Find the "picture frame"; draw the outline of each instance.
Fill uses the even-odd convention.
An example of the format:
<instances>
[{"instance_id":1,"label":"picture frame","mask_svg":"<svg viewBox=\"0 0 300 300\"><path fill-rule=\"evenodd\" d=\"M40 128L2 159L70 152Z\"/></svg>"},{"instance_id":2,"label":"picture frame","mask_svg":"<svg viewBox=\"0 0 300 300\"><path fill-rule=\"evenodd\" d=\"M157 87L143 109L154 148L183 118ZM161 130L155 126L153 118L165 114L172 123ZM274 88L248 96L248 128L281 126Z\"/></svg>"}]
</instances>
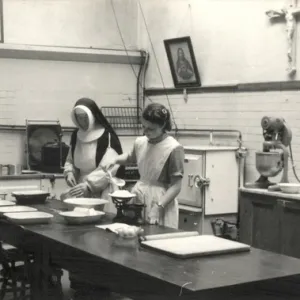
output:
<instances>
[{"instance_id":1,"label":"picture frame","mask_svg":"<svg viewBox=\"0 0 300 300\"><path fill-rule=\"evenodd\" d=\"M174 84L175 88L181 88L201 86L201 81L198 70L191 40L192 39L188 36L183 37L163 40L166 51L169 63Z\"/></svg>"}]
</instances>

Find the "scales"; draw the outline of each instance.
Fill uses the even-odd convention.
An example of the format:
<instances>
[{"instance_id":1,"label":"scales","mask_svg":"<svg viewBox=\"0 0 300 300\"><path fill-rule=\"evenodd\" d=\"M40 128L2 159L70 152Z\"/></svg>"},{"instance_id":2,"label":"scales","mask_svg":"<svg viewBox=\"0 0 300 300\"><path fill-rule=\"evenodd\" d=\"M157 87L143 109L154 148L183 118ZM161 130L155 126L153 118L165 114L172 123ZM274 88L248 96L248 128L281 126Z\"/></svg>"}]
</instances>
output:
<instances>
[{"instance_id":1,"label":"scales","mask_svg":"<svg viewBox=\"0 0 300 300\"><path fill-rule=\"evenodd\" d=\"M123 197L113 193L114 194L110 194L110 195L115 206L117 210L117 213L113 220L114 223L125 223L131 225L143 225L144 223L144 218L142 217L143 209L146 205L139 203L129 203L135 195L131 194L131 196Z\"/></svg>"}]
</instances>

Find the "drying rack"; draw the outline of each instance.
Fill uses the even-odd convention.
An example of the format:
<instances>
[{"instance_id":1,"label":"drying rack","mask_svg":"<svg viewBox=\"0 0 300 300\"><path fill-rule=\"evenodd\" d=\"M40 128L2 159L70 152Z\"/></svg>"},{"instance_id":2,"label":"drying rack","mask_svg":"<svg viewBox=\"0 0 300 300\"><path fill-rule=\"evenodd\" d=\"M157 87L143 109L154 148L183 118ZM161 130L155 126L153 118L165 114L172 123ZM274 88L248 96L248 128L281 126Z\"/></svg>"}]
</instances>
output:
<instances>
[{"instance_id":1,"label":"drying rack","mask_svg":"<svg viewBox=\"0 0 300 300\"><path fill-rule=\"evenodd\" d=\"M114 129L127 129L138 130L142 129L142 127L140 119L142 112L141 108L125 106L124 107L114 106L105 106L101 108L101 110L103 114Z\"/></svg>"}]
</instances>

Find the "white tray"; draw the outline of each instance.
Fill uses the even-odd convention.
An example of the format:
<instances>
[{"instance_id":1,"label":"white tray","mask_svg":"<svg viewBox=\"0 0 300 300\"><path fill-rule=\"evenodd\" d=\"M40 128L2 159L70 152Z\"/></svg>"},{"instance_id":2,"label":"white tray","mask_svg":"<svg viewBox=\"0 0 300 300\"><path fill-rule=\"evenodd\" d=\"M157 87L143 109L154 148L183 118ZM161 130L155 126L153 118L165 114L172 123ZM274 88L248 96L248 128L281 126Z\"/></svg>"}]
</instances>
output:
<instances>
[{"instance_id":1,"label":"white tray","mask_svg":"<svg viewBox=\"0 0 300 300\"><path fill-rule=\"evenodd\" d=\"M5 216L9 219L15 223L20 224L39 224L48 223L53 217L53 215L48 213L37 211L33 212L27 212L9 213L5 213L4 216Z\"/></svg>"},{"instance_id":2,"label":"white tray","mask_svg":"<svg viewBox=\"0 0 300 300\"><path fill-rule=\"evenodd\" d=\"M0 207L7 206L12 206L16 205L16 203L11 201L5 200L0 200Z\"/></svg>"},{"instance_id":3,"label":"white tray","mask_svg":"<svg viewBox=\"0 0 300 300\"><path fill-rule=\"evenodd\" d=\"M0 207L0 214L9 213L13 213L30 212L37 211L37 209L32 207L27 206L23 206L16 205L12 206L8 206Z\"/></svg>"},{"instance_id":4,"label":"white tray","mask_svg":"<svg viewBox=\"0 0 300 300\"><path fill-rule=\"evenodd\" d=\"M225 253L233 253L246 251L250 251L250 246L248 245L233 241L228 240L210 235L200 235L198 236L194 236L174 238L164 239L145 241L140 243L145 247L162 252L171 256L183 258L212 255L217 255Z\"/></svg>"}]
</instances>

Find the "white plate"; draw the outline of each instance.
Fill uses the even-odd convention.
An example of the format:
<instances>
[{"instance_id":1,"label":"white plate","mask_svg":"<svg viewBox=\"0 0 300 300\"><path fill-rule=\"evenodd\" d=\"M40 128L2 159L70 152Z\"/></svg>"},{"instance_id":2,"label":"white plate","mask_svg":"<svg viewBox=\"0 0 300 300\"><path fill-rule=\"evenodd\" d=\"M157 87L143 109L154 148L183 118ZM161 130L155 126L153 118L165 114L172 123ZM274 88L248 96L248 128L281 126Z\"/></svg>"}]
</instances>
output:
<instances>
[{"instance_id":1,"label":"white plate","mask_svg":"<svg viewBox=\"0 0 300 300\"><path fill-rule=\"evenodd\" d=\"M53 215L48 213L37 211L35 212L27 212L9 213L5 213L4 216L5 216L9 219L15 223L20 224L37 224L48 223L53 217Z\"/></svg>"},{"instance_id":2,"label":"white plate","mask_svg":"<svg viewBox=\"0 0 300 300\"><path fill-rule=\"evenodd\" d=\"M11 201L5 200L0 200L0 207L5 206L12 206L16 205L16 203Z\"/></svg>"},{"instance_id":3,"label":"white plate","mask_svg":"<svg viewBox=\"0 0 300 300\"><path fill-rule=\"evenodd\" d=\"M69 206L73 208L76 207L95 208L98 208L98 210L103 210L105 204L109 203L109 201L108 200L93 198L70 198L63 201L65 203Z\"/></svg>"},{"instance_id":4,"label":"white plate","mask_svg":"<svg viewBox=\"0 0 300 300\"><path fill-rule=\"evenodd\" d=\"M87 212L75 210L74 211L60 212L60 215L70 224L81 224L97 222L105 215L105 213L101 211L97 211L93 210L92 214L88 214Z\"/></svg>"},{"instance_id":5,"label":"white plate","mask_svg":"<svg viewBox=\"0 0 300 300\"><path fill-rule=\"evenodd\" d=\"M15 205L14 206L10 206L0 207L0 214L9 213L26 212L38 211L36 210L38 209L31 207L27 206L23 206Z\"/></svg>"}]
</instances>

